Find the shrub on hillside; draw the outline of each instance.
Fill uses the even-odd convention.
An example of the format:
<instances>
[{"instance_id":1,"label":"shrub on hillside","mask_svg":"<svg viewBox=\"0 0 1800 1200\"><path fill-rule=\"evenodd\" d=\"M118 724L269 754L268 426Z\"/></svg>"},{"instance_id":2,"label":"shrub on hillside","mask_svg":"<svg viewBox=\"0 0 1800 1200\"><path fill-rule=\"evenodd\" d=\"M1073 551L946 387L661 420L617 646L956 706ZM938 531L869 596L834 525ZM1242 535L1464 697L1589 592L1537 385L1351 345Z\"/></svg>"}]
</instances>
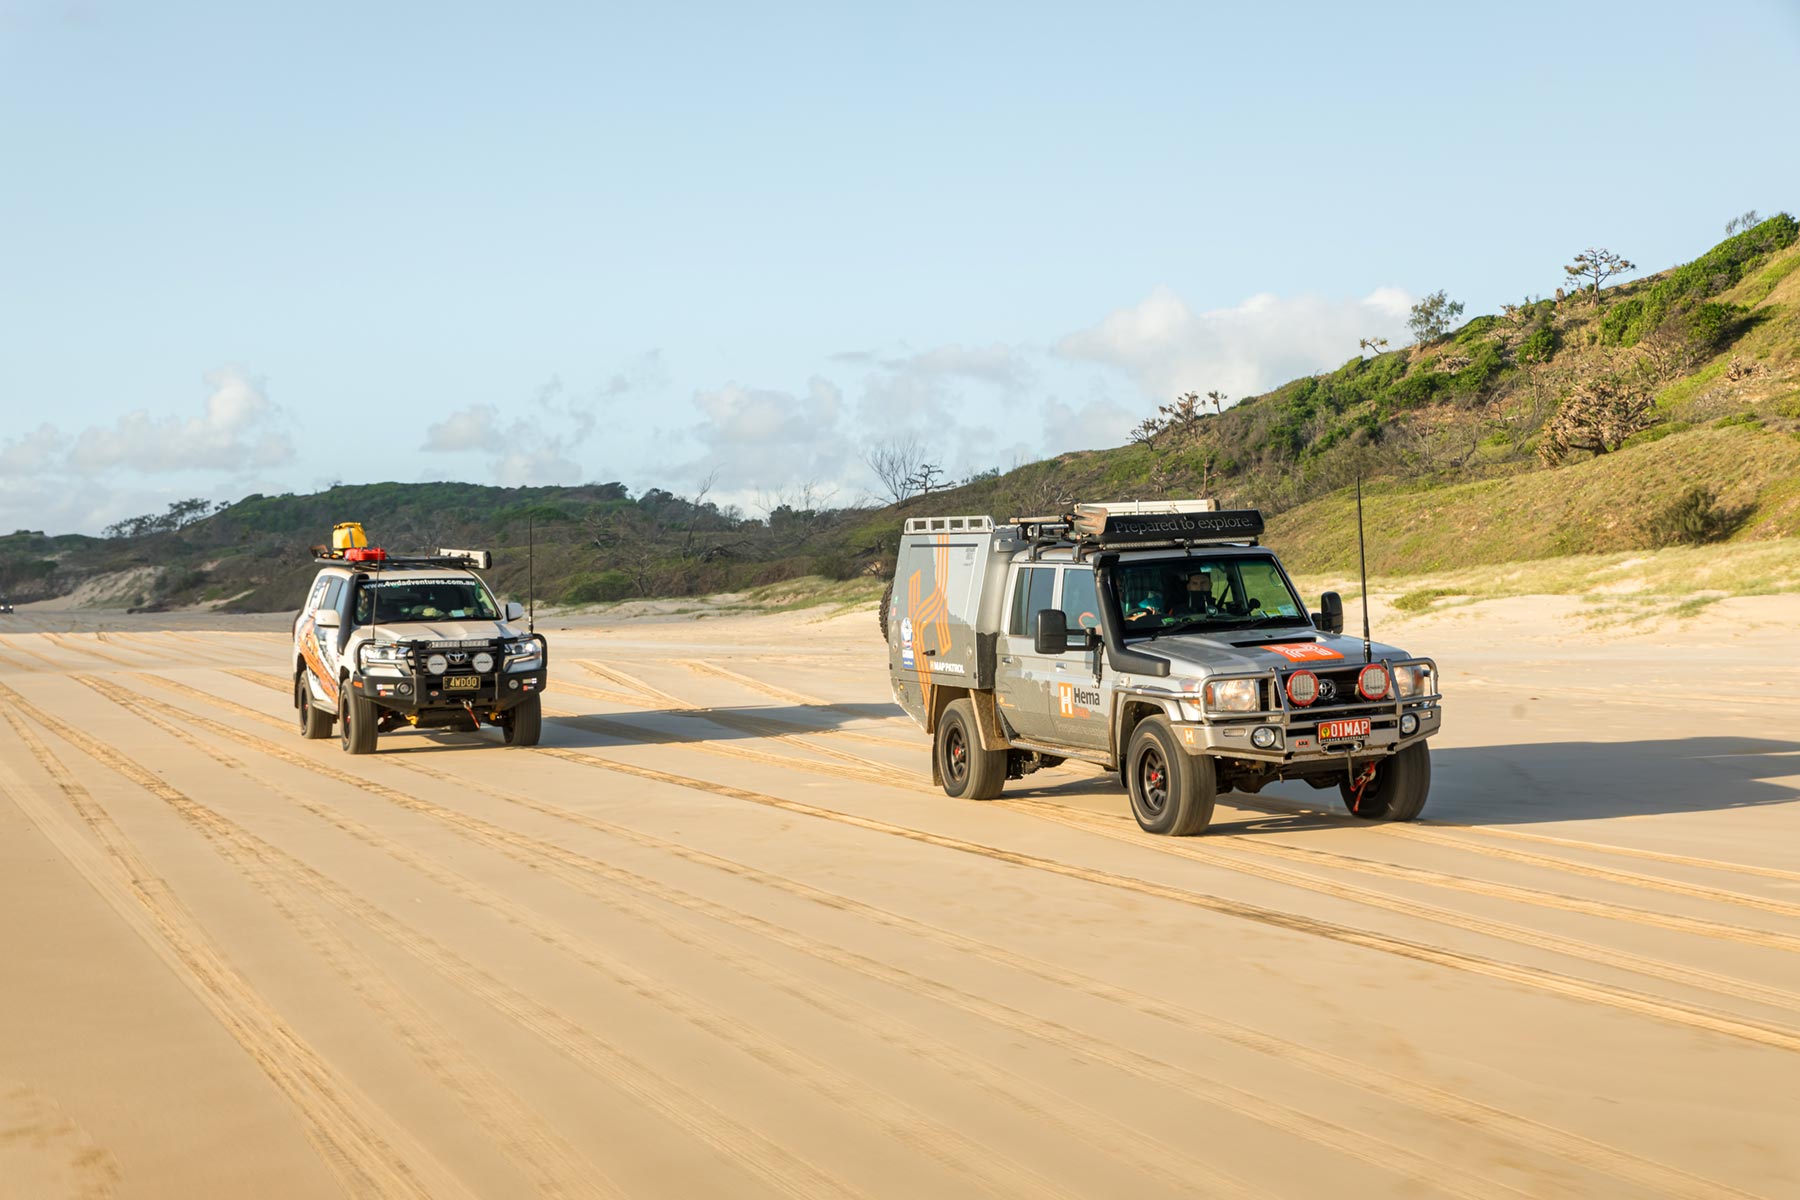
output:
<instances>
[{"instance_id":1,"label":"shrub on hillside","mask_svg":"<svg viewBox=\"0 0 1800 1200\"><path fill-rule=\"evenodd\" d=\"M1544 436L1538 447L1539 458L1547 465L1556 465L1573 452L1586 451L1599 455L1617 450L1631 435L1656 423L1653 398L1636 382L1616 377L1603 377L1583 382L1565 399L1545 427Z\"/></svg>"},{"instance_id":2,"label":"shrub on hillside","mask_svg":"<svg viewBox=\"0 0 1800 1200\"><path fill-rule=\"evenodd\" d=\"M1783 212L1723 242L1699 258L1675 270L1637 294L1616 304L1601 320L1600 337L1605 343L1632 346L1661 324L1671 315L1688 309L1736 284L1750 269L1800 239L1800 221Z\"/></svg>"},{"instance_id":3,"label":"shrub on hillside","mask_svg":"<svg viewBox=\"0 0 1800 1200\"><path fill-rule=\"evenodd\" d=\"M1536 329L1521 342L1517 351L1518 361L1531 364L1548 362L1554 355L1558 345L1558 338L1555 330L1547 324Z\"/></svg>"},{"instance_id":4,"label":"shrub on hillside","mask_svg":"<svg viewBox=\"0 0 1800 1200\"><path fill-rule=\"evenodd\" d=\"M1718 540L1726 536L1737 523L1738 515L1719 505L1716 491L1711 486L1695 485L1653 513L1646 523L1645 532L1653 546L1697 545Z\"/></svg>"}]
</instances>

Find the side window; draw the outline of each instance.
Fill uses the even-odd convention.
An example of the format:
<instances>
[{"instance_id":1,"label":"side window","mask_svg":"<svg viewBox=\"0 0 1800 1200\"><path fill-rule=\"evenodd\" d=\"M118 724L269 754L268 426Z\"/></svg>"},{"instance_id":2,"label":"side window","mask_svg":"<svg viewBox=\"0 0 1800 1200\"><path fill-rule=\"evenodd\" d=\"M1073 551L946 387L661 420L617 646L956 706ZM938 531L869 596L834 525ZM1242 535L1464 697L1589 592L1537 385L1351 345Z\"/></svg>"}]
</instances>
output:
<instances>
[{"instance_id":1,"label":"side window","mask_svg":"<svg viewBox=\"0 0 1800 1200\"><path fill-rule=\"evenodd\" d=\"M1094 574L1091 568L1075 567L1063 570L1063 579L1061 609L1065 615L1068 629L1099 629L1098 604Z\"/></svg>"},{"instance_id":2,"label":"side window","mask_svg":"<svg viewBox=\"0 0 1800 1200\"><path fill-rule=\"evenodd\" d=\"M332 577L320 607L333 610L337 609L342 592L344 583L343 577Z\"/></svg>"},{"instance_id":3,"label":"side window","mask_svg":"<svg viewBox=\"0 0 1800 1200\"><path fill-rule=\"evenodd\" d=\"M316 611L325 592L328 583L331 577L323 573L317 578L305 604L305 611L309 613Z\"/></svg>"},{"instance_id":4,"label":"side window","mask_svg":"<svg viewBox=\"0 0 1800 1200\"><path fill-rule=\"evenodd\" d=\"M1048 567L1022 568L1017 575L1009 631L1015 635L1030 636L1030 619L1035 612L1052 607L1052 593L1055 580L1055 570Z\"/></svg>"}]
</instances>

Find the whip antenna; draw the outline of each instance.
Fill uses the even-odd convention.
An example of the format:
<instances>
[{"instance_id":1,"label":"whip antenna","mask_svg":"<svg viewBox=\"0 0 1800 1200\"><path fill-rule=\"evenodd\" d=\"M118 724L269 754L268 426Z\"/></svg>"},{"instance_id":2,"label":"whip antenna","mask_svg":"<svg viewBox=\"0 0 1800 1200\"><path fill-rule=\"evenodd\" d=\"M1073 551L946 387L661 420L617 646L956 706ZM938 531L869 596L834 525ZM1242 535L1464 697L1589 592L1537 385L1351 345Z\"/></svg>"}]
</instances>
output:
<instances>
[{"instance_id":1,"label":"whip antenna","mask_svg":"<svg viewBox=\"0 0 1800 1200\"><path fill-rule=\"evenodd\" d=\"M1361 591L1365 664L1372 662L1366 563L1366 554L1364 538L1361 478L1359 472L1356 482L1359 569L1361 577Z\"/></svg>"},{"instance_id":2,"label":"whip antenna","mask_svg":"<svg viewBox=\"0 0 1800 1200\"><path fill-rule=\"evenodd\" d=\"M528 632L535 633L535 552L534 517L528 514Z\"/></svg>"}]
</instances>

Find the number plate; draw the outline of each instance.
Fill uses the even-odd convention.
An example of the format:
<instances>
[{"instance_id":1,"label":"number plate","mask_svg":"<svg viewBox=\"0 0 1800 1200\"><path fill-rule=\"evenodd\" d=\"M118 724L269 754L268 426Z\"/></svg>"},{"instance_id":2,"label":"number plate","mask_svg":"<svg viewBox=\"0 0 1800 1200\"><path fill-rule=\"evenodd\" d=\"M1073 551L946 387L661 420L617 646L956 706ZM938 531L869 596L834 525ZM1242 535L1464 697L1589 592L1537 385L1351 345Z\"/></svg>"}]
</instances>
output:
<instances>
[{"instance_id":1,"label":"number plate","mask_svg":"<svg viewBox=\"0 0 1800 1200\"><path fill-rule=\"evenodd\" d=\"M1371 734L1371 720L1367 718L1323 722L1318 726L1317 737L1321 742L1367 736Z\"/></svg>"},{"instance_id":2,"label":"number plate","mask_svg":"<svg viewBox=\"0 0 1800 1200\"><path fill-rule=\"evenodd\" d=\"M460 690L464 691L480 689L481 677L473 675L467 676L449 676L444 679L444 687L445 691ZM1367 725L1366 721L1362 724Z\"/></svg>"}]
</instances>

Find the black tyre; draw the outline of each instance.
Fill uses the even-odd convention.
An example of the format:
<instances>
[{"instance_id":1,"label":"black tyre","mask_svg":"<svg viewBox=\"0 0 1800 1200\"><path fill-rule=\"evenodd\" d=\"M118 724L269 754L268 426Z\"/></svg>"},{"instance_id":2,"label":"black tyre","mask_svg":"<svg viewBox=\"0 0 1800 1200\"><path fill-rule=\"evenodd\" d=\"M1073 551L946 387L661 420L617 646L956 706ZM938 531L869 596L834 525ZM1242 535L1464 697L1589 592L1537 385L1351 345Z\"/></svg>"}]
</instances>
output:
<instances>
[{"instance_id":1,"label":"black tyre","mask_svg":"<svg viewBox=\"0 0 1800 1200\"><path fill-rule=\"evenodd\" d=\"M1007 770L1007 754L1005 750L986 750L981 747L971 702L965 698L950 702L938 722L934 750L943 787L948 796L980 800L993 799L1001 794Z\"/></svg>"},{"instance_id":2,"label":"black tyre","mask_svg":"<svg viewBox=\"0 0 1800 1200\"><path fill-rule=\"evenodd\" d=\"M1167 718L1159 715L1143 719L1133 732L1127 752L1125 774L1134 817L1146 832L1171 836L1191 836L1205 831L1213 815L1216 793L1214 767L1209 757L1189 755L1180 749Z\"/></svg>"},{"instance_id":3,"label":"black tyre","mask_svg":"<svg viewBox=\"0 0 1800 1200\"><path fill-rule=\"evenodd\" d=\"M347 679L340 683L338 720L340 724L339 733L341 745L345 752L354 755L375 753L378 733L377 723L378 717L376 706L353 688Z\"/></svg>"},{"instance_id":4,"label":"black tyre","mask_svg":"<svg viewBox=\"0 0 1800 1200\"><path fill-rule=\"evenodd\" d=\"M1375 761L1373 777L1363 786L1359 797L1349 781L1340 782L1339 788L1347 807L1357 818L1374 821L1410 821L1417 817L1425 805L1430 787L1431 767L1428 745L1419 741L1391 756ZM1356 772L1360 775L1363 768L1359 765Z\"/></svg>"},{"instance_id":5,"label":"black tyre","mask_svg":"<svg viewBox=\"0 0 1800 1200\"><path fill-rule=\"evenodd\" d=\"M502 714L501 727L505 744L525 747L537 746L541 733L541 698L535 694L526 698L523 702Z\"/></svg>"},{"instance_id":6,"label":"black tyre","mask_svg":"<svg viewBox=\"0 0 1800 1200\"><path fill-rule=\"evenodd\" d=\"M295 699L298 729L303 739L314 740L328 738L332 733L333 718L314 704L310 692L306 670L303 666L295 675Z\"/></svg>"},{"instance_id":7,"label":"black tyre","mask_svg":"<svg viewBox=\"0 0 1800 1200\"><path fill-rule=\"evenodd\" d=\"M894 579L889 579L884 589L878 611L878 618L883 642L889 642L889 631L890 609L895 583Z\"/></svg>"}]
</instances>

